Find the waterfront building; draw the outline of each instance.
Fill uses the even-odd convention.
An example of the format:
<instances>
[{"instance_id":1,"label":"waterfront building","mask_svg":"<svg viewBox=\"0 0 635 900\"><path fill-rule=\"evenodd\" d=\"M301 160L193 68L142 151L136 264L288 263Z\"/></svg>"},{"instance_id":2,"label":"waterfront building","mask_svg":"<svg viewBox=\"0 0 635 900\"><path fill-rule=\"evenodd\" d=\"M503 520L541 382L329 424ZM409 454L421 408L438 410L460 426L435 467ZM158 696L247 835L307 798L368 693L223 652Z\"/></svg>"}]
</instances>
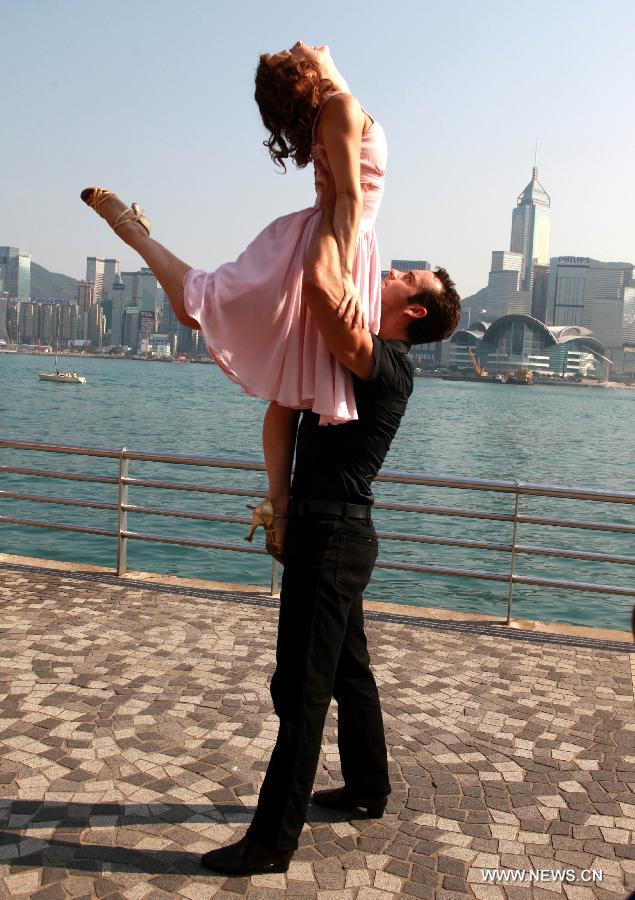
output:
<instances>
[{"instance_id":1,"label":"waterfront building","mask_svg":"<svg viewBox=\"0 0 635 900\"><path fill-rule=\"evenodd\" d=\"M545 321L545 294L546 288L544 270L549 264L550 216L550 198L538 180L538 169L534 167L531 181L518 197L516 206L512 213L510 247L509 251L493 251L487 287L464 299L461 306L465 312L460 323L465 325L485 310L489 321L511 314L530 315Z\"/></svg>"},{"instance_id":2,"label":"waterfront building","mask_svg":"<svg viewBox=\"0 0 635 900\"><path fill-rule=\"evenodd\" d=\"M534 265L544 266L549 264L550 232L550 198L538 179L538 168L534 166L530 182L517 198L517 205L512 214L512 224L510 250L522 254L522 263L519 290L531 292L533 285Z\"/></svg>"},{"instance_id":3,"label":"waterfront building","mask_svg":"<svg viewBox=\"0 0 635 900\"><path fill-rule=\"evenodd\" d=\"M20 301L9 299L7 305L6 324L8 340L16 344L20 344Z\"/></svg>"},{"instance_id":4,"label":"waterfront building","mask_svg":"<svg viewBox=\"0 0 635 900\"><path fill-rule=\"evenodd\" d=\"M3 283L2 290L7 292L9 299L15 299L26 300L30 299L31 287L31 257L29 252L14 247L0 246L0 279Z\"/></svg>"},{"instance_id":5,"label":"waterfront building","mask_svg":"<svg viewBox=\"0 0 635 900\"><path fill-rule=\"evenodd\" d=\"M145 353L149 352L150 343L150 337L151 333L156 332L157 319L155 312L151 310L141 310L137 309L137 352L141 353ZM142 350L142 344L149 349ZM133 343L131 346L135 346Z\"/></svg>"},{"instance_id":6,"label":"waterfront building","mask_svg":"<svg viewBox=\"0 0 635 900\"><path fill-rule=\"evenodd\" d=\"M178 322L176 345L179 353L184 353L190 355L195 355L206 352L204 344L200 339L201 334L200 330L194 330Z\"/></svg>"},{"instance_id":7,"label":"waterfront building","mask_svg":"<svg viewBox=\"0 0 635 900\"><path fill-rule=\"evenodd\" d=\"M121 337L119 341L113 342L124 346L128 346L136 350L138 345L139 323L139 309L135 306L128 306L123 308L122 322L121 327Z\"/></svg>"},{"instance_id":8,"label":"waterfront building","mask_svg":"<svg viewBox=\"0 0 635 900\"><path fill-rule=\"evenodd\" d=\"M612 351L617 351L634 338L632 320L635 291L634 264L619 262L603 262L587 257L562 256L553 258L550 264L547 291L547 321L554 325L578 325L591 329L594 335Z\"/></svg>"},{"instance_id":9,"label":"waterfront building","mask_svg":"<svg viewBox=\"0 0 635 900\"><path fill-rule=\"evenodd\" d=\"M549 267L548 265L534 265L533 284L531 295L531 316L546 324L547 319L547 294Z\"/></svg>"},{"instance_id":10,"label":"waterfront building","mask_svg":"<svg viewBox=\"0 0 635 900\"><path fill-rule=\"evenodd\" d=\"M85 281L94 283L95 289L95 295L97 300L101 299L103 289L105 261L104 257L96 257L92 256L86 258L86 272Z\"/></svg>"},{"instance_id":11,"label":"waterfront building","mask_svg":"<svg viewBox=\"0 0 635 900\"><path fill-rule=\"evenodd\" d=\"M112 299L112 287L120 273L120 260L113 258L104 258L103 283L101 297L96 299Z\"/></svg>"},{"instance_id":12,"label":"waterfront building","mask_svg":"<svg viewBox=\"0 0 635 900\"><path fill-rule=\"evenodd\" d=\"M39 301L38 305L39 309L38 322L38 335L40 343L46 346L53 346L55 342L57 331L57 323L58 319L57 306L53 304Z\"/></svg>"},{"instance_id":13,"label":"waterfront building","mask_svg":"<svg viewBox=\"0 0 635 900\"><path fill-rule=\"evenodd\" d=\"M397 271L404 272L408 272L412 270L431 270L431 266L430 262L424 260L402 259L393 259L391 262L391 268Z\"/></svg>"},{"instance_id":14,"label":"waterfront building","mask_svg":"<svg viewBox=\"0 0 635 900\"><path fill-rule=\"evenodd\" d=\"M153 357L160 358L168 358L172 356L172 348L170 336L166 334L151 333L146 336L139 338L139 353L143 354L147 354Z\"/></svg>"},{"instance_id":15,"label":"waterfront building","mask_svg":"<svg viewBox=\"0 0 635 900\"><path fill-rule=\"evenodd\" d=\"M5 343L8 339L7 320L8 306L9 301L7 292L3 292L0 288L0 339Z\"/></svg>"},{"instance_id":16,"label":"waterfront building","mask_svg":"<svg viewBox=\"0 0 635 900\"><path fill-rule=\"evenodd\" d=\"M601 379L606 378L610 361L607 357L607 349L587 328L580 326L548 326L531 316L514 314L502 317L491 323L487 321L475 322L471 328L458 330L450 340L451 350L450 367L472 373L475 368L473 356L477 358L479 365L492 375L520 370L527 370L549 376L571 376L576 375Z\"/></svg>"},{"instance_id":17,"label":"waterfront building","mask_svg":"<svg viewBox=\"0 0 635 900\"><path fill-rule=\"evenodd\" d=\"M77 285L77 301L81 314L85 313L88 309L96 303L96 286L94 282L90 281L79 281Z\"/></svg>"},{"instance_id":18,"label":"waterfront building","mask_svg":"<svg viewBox=\"0 0 635 900\"><path fill-rule=\"evenodd\" d=\"M80 339L80 328L81 320L79 311L79 307L77 303L67 303L58 305L58 317L57 342L61 348Z\"/></svg>"},{"instance_id":19,"label":"waterfront building","mask_svg":"<svg viewBox=\"0 0 635 900\"><path fill-rule=\"evenodd\" d=\"M105 319L103 310L99 304L94 304L83 313L82 320L82 338L88 342L92 347L101 347L103 344L103 340L105 328Z\"/></svg>"},{"instance_id":20,"label":"waterfront building","mask_svg":"<svg viewBox=\"0 0 635 900\"><path fill-rule=\"evenodd\" d=\"M151 269L144 267L137 272L121 272L121 280L124 285L124 305L129 306L137 306L139 310L148 311L158 314L163 304L165 297L164 293Z\"/></svg>"}]
</instances>

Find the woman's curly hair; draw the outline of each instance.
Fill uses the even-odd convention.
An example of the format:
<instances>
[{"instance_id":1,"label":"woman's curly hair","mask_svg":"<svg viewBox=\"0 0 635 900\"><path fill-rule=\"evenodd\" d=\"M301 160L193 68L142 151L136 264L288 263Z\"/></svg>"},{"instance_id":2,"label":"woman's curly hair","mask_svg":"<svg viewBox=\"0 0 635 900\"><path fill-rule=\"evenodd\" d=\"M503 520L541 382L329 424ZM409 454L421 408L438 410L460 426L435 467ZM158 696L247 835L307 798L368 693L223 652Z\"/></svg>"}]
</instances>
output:
<instances>
[{"instance_id":1,"label":"woman's curly hair","mask_svg":"<svg viewBox=\"0 0 635 900\"><path fill-rule=\"evenodd\" d=\"M311 150L313 126L320 106L325 96L333 87L332 81L323 78L316 63L307 59L295 60L288 56L279 59L264 53L260 58L255 77L255 97L263 122L270 135L263 143L268 149L274 164L286 171L285 159L291 158L299 169L305 167L311 159Z\"/></svg>"}]
</instances>

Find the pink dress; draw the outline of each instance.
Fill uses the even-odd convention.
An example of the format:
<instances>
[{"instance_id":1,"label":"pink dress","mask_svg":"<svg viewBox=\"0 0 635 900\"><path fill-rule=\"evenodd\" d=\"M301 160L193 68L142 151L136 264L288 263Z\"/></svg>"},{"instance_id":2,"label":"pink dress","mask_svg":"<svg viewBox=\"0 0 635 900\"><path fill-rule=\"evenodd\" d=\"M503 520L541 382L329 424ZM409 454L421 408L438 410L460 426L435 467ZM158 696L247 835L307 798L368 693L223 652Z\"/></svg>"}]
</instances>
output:
<instances>
[{"instance_id":1,"label":"pink dress","mask_svg":"<svg viewBox=\"0 0 635 900\"><path fill-rule=\"evenodd\" d=\"M276 219L257 236L234 262L226 263L211 273L193 268L184 278L185 308L189 316L199 322L209 353L226 374L251 395L297 409L309 408L320 415L320 424L336 424L356 419L357 415L351 375L329 352L301 295L304 258L322 216L318 198L314 206ZM376 334L379 330L381 299L380 260L374 226L383 192L387 152L384 131L375 120L361 137L361 184L363 195L363 210L354 261L353 277L362 300L370 330ZM316 143L314 155L321 153Z\"/></svg>"}]
</instances>

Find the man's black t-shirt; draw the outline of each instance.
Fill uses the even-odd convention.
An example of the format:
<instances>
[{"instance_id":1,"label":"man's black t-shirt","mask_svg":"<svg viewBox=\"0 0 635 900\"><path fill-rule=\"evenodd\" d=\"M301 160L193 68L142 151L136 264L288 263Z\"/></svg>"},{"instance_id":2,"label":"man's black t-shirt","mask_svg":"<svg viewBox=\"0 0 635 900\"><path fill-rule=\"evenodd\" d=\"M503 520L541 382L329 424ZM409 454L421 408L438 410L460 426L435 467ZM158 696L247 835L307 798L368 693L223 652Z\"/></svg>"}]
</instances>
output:
<instances>
[{"instance_id":1,"label":"man's black t-shirt","mask_svg":"<svg viewBox=\"0 0 635 900\"><path fill-rule=\"evenodd\" d=\"M297 438L295 468L291 492L294 500L321 500L340 501L358 504L371 504L373 500L371 482L379 472L404 413L413 387L413 370L406 343L394 340L386 341L373 334L374 368L369 380L361 380L353 376L358 420L339 425L320 426L318 415L310 411L303 412Z\"/></svg>"}]
</instances>

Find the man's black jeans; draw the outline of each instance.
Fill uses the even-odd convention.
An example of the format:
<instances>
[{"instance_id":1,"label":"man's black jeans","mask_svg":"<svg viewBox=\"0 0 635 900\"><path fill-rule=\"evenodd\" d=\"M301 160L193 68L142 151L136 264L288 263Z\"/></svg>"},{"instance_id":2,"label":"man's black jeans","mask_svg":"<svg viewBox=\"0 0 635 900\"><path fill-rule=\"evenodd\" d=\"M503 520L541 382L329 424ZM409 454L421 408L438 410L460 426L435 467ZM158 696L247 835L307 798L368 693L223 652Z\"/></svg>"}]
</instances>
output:
<instances>
[{"instance_id":1,"label":"man's black jeans","mask_svg":"<svg viewBox=\"0 0 635 900\"><path fill-rule=\"evenodd\" d=\"M278 736L259 797L257 809L248 833L252 840L276 850L295 850L304 823L318 762L325 717L332 697L338 702L338 744L344 782L358 800L375 800L390 793L384 732L377 686L371 671L363 620L362 593L368 584L377 556L377 541L372 523L359 519L306 515L289 520L285 551L286 563L282 582L276 664L270 688L275 710L280 720Z\"/></svg>"}]
</instances>

